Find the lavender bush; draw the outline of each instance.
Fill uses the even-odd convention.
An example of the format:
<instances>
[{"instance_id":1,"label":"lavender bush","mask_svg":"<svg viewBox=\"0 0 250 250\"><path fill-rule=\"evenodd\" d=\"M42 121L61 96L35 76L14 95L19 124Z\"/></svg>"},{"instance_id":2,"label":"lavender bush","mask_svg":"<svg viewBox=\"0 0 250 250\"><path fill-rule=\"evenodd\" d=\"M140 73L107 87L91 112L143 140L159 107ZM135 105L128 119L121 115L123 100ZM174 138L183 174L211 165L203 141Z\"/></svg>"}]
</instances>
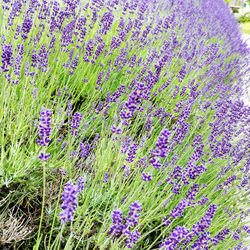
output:
<instances>
[{"instance_id":1,"label":"lavender bush","mask_svg":"<svg viewBox=\"0 0 250 250\"><path fill-rule=\"evenodd\" d=\"M213 249L243 249L249 245L249 169L250 165L249 140L250 109L242 100L246 86L249 56L249 49L242 41L238 25L223 0L62 0L3 0L1 4L0 21L1 33L0 96L0 247L30 249ZM18 227L12 226L23 219L27 222Z\"/></svg>"}]
</instances>

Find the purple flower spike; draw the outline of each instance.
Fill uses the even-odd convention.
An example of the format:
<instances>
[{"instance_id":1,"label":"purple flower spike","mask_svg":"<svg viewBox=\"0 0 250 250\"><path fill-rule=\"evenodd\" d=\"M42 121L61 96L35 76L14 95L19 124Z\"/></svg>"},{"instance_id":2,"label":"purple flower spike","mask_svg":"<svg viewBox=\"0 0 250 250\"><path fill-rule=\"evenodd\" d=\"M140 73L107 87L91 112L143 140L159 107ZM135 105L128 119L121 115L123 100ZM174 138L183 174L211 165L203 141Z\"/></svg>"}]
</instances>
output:
<instances>
[{"instance_id":1,"label":"purple flower spike","mask_svg":"<svg viewBox=\"0 0 250 250\"><path fill-rule=\"evenodd\" d=\"M123 215L120 209L116 210L114 210L113 213L112 218L113 224L109 231L109 233L113 233L116 237L122 230L123 226L122 224L123 220Z\"/></svg>"},{"instance_id":2,"label":"purple flower spike","mask_svg":"<svg viewBox=\"0 0 250 250\"><path fill-rule=\"evenodd\" d=\"M205 233L205 230L210 226L216 210L217 208L218 207L214 204L211 205L210 205L205 215L205 216L202 217L200 221L197 222L197 224L193 225L193 233L198 236L200 231Z\"/></svg>"},{"instance_id":3,"label":"purple flower spike","mask_svg":"<svg viewBox=\"0 0 250 250\"><path fill-rule=\"evenodd\" d=\"M167 227L171 222L172 221L168 219L164 216L162 220L162 224L163 222Z\"/></svg>"},{"instance_id":4,"label":"purple flower spike","mask_svg":"<svg viewBox=\"0 0 250 250\"><path fill-rule=\"evenodd\" d=\"M104 178L103 183L107 183L109 178L109 174L110 173L106 172Z\"/></svg>"},{"instance_id":5,"label":"purple flower spike","mask_svg":"<svg viewBox=\"0 0 250 250\"><path fill-rule=\"evenodd\" d=\"M72 121L72 127L71 134L76 136L78 132L78 128L79 128L82 117L82 114L80 112L76 112L73 116Z\"/></svg>"},{"instance_id":6,"label":"purple flower spike","mask_svg":"<svg viewBox=\"0 0 250 250\"><path fill-rule=\"evenodd\" d=\"M151 181L152 179L152 175L149 173L144 173L143 171L142 176L142 180L145 181Z\"/></svg>"},{"instance_id":7,"label":"purple flower spike","mask_svg":"<svg viewBox=\"0 0 250 250\"><path fill-rule=\"evenodd\" d=\"M49 136L51 135L51 121L52 111L48 109L47 111L44 107L42 107L39 120L40 120L39 129L38 136L39 134L40 139L37 140L37 143L41 146L45 147L49 144L50 140ZM46 154L45 151L40 153L39 158L45 161L49 160L50 154Z\"/></svg>"},{"instance_id":8,"label":"purple flower spike","mask_svg":"<svg viewBox=\"0 0 250 250\"><path fill-rule=\"evenodd\" d=\"M47 161L49 159L50 155L50 153L48 154L41 152L38 157L40 159L44 161Z\"/></svg>"},{"instance_id":9,"label":"purple flower spike","mask_svg":"<svg viewBox=\"0 0 250 250\"><path fill-rule=\"evenodd\" d=\"M131 145L128 153L128 156L125 160L130 163L133 162L138 148L138 144L136 143L135 142L132 146Z\"/></svg>"},{"instance_id":10,"label":"purple flower spike","mask_svg":"<svg viewBox=\"0 0 250 250\"><path fill-rule=\"evenodd\" d=\"M131 203L131 207L130 205L129 207L132 213L133 212L138 212L142 210L142 204L138 202L140 201L135 201L132 205Z\"/></svg>"},{"instance_id":11,"label":"purple flower spike","mask_svg":"<svg viewBox=\"0 0 250 250\"><path fill-rule=\"evenodd\" d=\"M73 184L70 182L67 183L64 188L64 192L62 194L62 200L63 204L61 205L61 209L64 210L60 213L60 217L63 224L65 224L67 221L70 222L72 221L74 212L77 206L77 198L82 191L83 191L84 185L84 181L83 177L78 178L78 182L77 186Z\"/></svg>"},{"instance_id":12,"label":"purple flower spike","mask_svg":"<svg viewBox=\"0 0 250 250\"><path fill-rule=\"evenodd\" d=\"M51 134L51 127L50 129L51 121L52 111L50 110L46 110L43 106L40 113L40 119L39 130L39 134L38 132L40 139L36 142L41 146L47 146L50 141L49 137Z\"/></svg>"},{"instance_id":13,"label":"purple flower spike","mask_svg":"<svg viewBox=\"0 0 250 250\"><path fill-rule=\"evenodd\" d=\"M111 133L115 133L116 131L116 126L114 125L112 125L110 129Z\"/></svg>"},{"instance_id":14,"label":"purple flower spike","mask_svg":"<svg viewBox=\"0 0 250 250\"><path fill-rule=\"evenodd\" d=\"M172 250L177 249L178 245L181 241L181 240L185 238L185 240L190 239L191 235L189 234L189 230L184 226L177 226L170 235L169 238L165 239L165 241L159 246L161 250L162 248Z\"/></svg>"},{"instance_id":15,"label":"purple flower spike","mask_svg":"<svg viewBox=\"0 0 250 250\"><path fill-rule=\"evenodd\" d=\"M171 216L174 220L175 219L178 217L182 217L184 209L185 209L188 204L188 203L187 199L182 199L178 205L171 211Z\"/></svg>"},{"instance_id":16,"label":"purple flower spike","mask_svg":"<svg viewBox=\"0 0 250 250\"><path fill-rule=\"evenodd\" d=\"M130 232L130 236L129 237L126 241L126 243L127 247L132 249L133 247L137 242L140 238L141 235L138 230L133 231L135 232Z\"/></svg>"},{"instance_id":17,"label":"purple flower spike","mask_svg":"<svg viewBox=\"0 0 250 250\"><path fill-rule=\"evenodd\" d=\"M125 140L124 144L121 150L122 153L125 154L126 154L128 150L131 143L131 138L129 135Z\"/></svg>"},{"instance_id":18,"label":"purple flower spike","mask_svg":"<svg viewBox=\"0 0 250 250\"><path fill-rule=\"evenodd\" d=\"M1 70L2 68L3 72L7 72L9 71L9 67L12 66L13 63L12 62L14 58L13 57L13 48L11 43L8 44L10 45L4 44L2 46L2 56L1 54L2 61L1 59L2 63Z\"/></svg>"},{"instance_id":19,"label":"purple flower spike","mask_svg":"<svg viewBox=\"0 0 250 250\"><path fill-rule=\"evenodd\" d=\"M65 185L64 189L64 193L62 193L62 199L63 203L61 207L62 211L63 210L60 214L61 220L64 225L67 221L71 222L73 218L73 214L77 206L77 187L69 182Z\"/></svg>"},{"instance_id":20,"label":"purple flower spike","mask_svg":"<svg viewBox=\"0 0 250 250\"><path fill-rule=\"evenodd\" d=\"M187 198L191 200L195 200L195 197L199 191L199 185L198 184L194 184L191 188L191 189L192 190L188 191Z\"/></svg>"},{"instance_id":21,"label":"purple flower spike","mask_svg":"<svg viewBox=\"0 0 250 250\"><path fill-rule=\"evenodd\" d=\"M83 191L84 187L84 184L85 182L83 177L81 177L78 179L77 192L79 192L79 193Z\"/></svg>"},{"instance_id":22,"label":"purple flower spike","mask_svg":"<svg viewBox=\"0 0 250 250\"><path fill-rule=\"evenodd\" d=\"M128 217L126 217L126 224L123 224L123 216L121 210L114 210L113 213L112 218L113 224L109 231L111 233L115 236L117 236L121 233L125 236L127 237L126 242L127 247L129 248L133 248L135 244L136 244L140 237L140 234L138 230L133 231L132 233L131 228L135 227L138 223L138 219L140 215L140 214L137 213L142 210L142 204L141 204L137 201L134 202L134 203L129 206L130 211L128 213Z\"/></svg>"}]
</instances>

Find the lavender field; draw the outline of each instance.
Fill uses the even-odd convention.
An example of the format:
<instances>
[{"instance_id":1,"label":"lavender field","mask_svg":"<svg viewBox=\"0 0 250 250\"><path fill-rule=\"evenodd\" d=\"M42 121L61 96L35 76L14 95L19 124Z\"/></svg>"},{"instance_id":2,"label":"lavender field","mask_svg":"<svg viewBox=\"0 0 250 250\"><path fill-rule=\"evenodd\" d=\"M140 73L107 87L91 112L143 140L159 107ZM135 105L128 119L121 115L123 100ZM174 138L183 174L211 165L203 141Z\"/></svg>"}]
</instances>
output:
<instances>
[{"instance_id":1,"label":"lavender field","mask_svg":"<svg viewBox=\"0 0 250 250\"><path fill-rule=\"evenodd\" d=\"M0 17L1 56L0 69L0 249L73 249L103 250L134 249L181 249L216 249L220 250L249 249L250 217L249 187L250 149L250 107L242 100L249 82L250 62L250 51L242 37L239 25L223 0L1 0Z\"/></svg>"}]
</instances>

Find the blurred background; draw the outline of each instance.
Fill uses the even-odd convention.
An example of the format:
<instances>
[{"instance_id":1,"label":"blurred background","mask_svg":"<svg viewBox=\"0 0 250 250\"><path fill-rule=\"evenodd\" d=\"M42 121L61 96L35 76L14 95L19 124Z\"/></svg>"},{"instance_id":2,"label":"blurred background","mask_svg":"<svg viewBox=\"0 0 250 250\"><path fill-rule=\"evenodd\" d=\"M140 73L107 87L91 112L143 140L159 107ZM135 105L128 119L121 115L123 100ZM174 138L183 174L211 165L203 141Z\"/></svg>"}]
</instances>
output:
<instances>
[{"instance_id":1,"label":"blurred background","mask_svg":"<svg viewBox=\"0 0 250 250\"><path fill-rule=\"evenodd\" d=\"M241 28L243 33L250 35L250 0L226 0L227 3L232 11L235 15L236 18L240 23Z\"/></svg>"}]
</instances>

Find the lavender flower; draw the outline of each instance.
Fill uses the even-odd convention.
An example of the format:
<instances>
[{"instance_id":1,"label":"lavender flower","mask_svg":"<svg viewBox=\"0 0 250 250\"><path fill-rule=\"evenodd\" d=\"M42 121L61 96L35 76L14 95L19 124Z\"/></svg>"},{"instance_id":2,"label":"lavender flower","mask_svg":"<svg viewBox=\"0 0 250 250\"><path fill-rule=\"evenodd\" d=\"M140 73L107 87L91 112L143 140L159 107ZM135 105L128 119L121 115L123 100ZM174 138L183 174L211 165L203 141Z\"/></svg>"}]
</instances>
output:
<instances>
[{"instance_id":1,"label":"lavender flower","mask_svg":"<svg viewBox=\"0 0 250 250\"><path fill-rule=\"evenodd\" d=\"M40 120L39 129L38 136L39 134L40 139L37 140L37 143L41 146L45 147L49 144L50 140L51 130L51 121L52 111L48 109L46 110L43 106L41 109L39 120ZM43 161L47 161L49 159L50 155L51 154L46 154L45 151L40 153L39 158L43 160Z\"/></svg>"},{"instance_id":2,"label":"lavender flower","mask_svg":"<svg viewBox=\"0 0 250 250\"><path fill-rule=\"evenodd\" d=\"M65 185L64 189L64 193L62 193L62 199L63 203L61 207L62 211L63 210L60 214L61 220L64 225L67 221L70 222L71 222L73 218L73 214L77 206L77 187L69 182Z\"/></svg>"},{"instance_id":3,"label":"lavender flower","mask_svg":"<svg viewBox=\"0 0 250 250\"><path fill-rule=\"evenodd\" d=\"M135 143L131 146L130 146L128 154L128 156L125 160L130 163L133 162L136 154L136 152L138 148L138 144L136 143Z\"/></svg>"},{"instance_id":4,"label":"lavender flower","mask_svg":"<svg viewBox=\"0 0 250 250\"><path fill-rule=\"evenodd\" d=\"M210 234L209 232L206 232L202 233L200 237L197 238L197 239L191 247L193 249L210 249L208 248L210 241Z\"/></svg>"},{"instance_id":5,"label":"lavender flower","mask_svg":"<svg viewBox=\"0 0 250 250\"><path fill-rule=\"evenodd\" d=\"M67 106L67 116L70 117L71 115L72 109L72 105L71 101L68 101ZM69 121L69 123L70 123L70 122Z\"/></svg>"},{"instance_id":6,"label":"lavender flower","mask_svg":"<svg viewBox=\"0 0 250 250\"><path fill-rule=\"evenodd\" d=\"M22 35L21 35L24 40L28 38L28 34L30 31L32 27L32 19L27 15L24 20L23 24L22 25L21 32L22 30Z\"/></svg>"},{"instance_id":7,"label":"lavender flower","mask_svg":"<svg viewBox=\"0 0 250 250\"><path fill-rule=\"evenodd\" d=\"M129 236L126 241L126 243L127 247L132 249L136 243L137 243L140 238L141 235L138 230L133 231L135 232L130 232Z\"/></svg>"},{"instance_id":8,"label":"lavender flower","mask_svg":"<svg viewBox=\"0 0 250 250\"><path fill-rule=\"evenodd\" d=\"M91 147L89 143L87 142L83 143L81 141L79 146L80 150L80 157L82 158L86 158L89 154Z\"/></svg>"},{"instance_id":9,"label":"lavender flower","mask_svg":"<svg viewBox=\"0 0 250 250\"><path fill-rule=\"evenodd\" d=\"M188 203L187 199L183 198L185 199L182 199L179 203L171 212L171 214L170 212L172 218L175 219L178 217L182 217L183 216L183 212L186 207L188 204Z\"/></svg>"},{"instance_id":10,"label":"lavender flower","mask_svg":"<svg viewBox=\"0 0 250 250\"><path fill-rule=\"evenodd\" d=\"M131 141L132 141L130 136L128 136L125 140L124 144L121 150L122 153L125 154L126 154L126 153L128 150L131 143Z\"/></svg>"},{"instance_id":11,"label":"lavender flower","mask_svg":"<svg viewBox=\"0 0 250 250\"><path fill-rule=\"evenodd\" d=\"M154 156L159 156L157 157L165 158L167 156L168 148L169 139L171 135L171 132L166 129L164 129L161 133L161 134L157 141L156 146L156 150L155 150L152 152ZM159 168L160 166L159 160L158 162L155 157L150 161L154 168Z\"/></svg>"},{"instance_id":12,"label":"lavender flower","mask_svg":"<svg viewBox=\"0 0 250 250\"><path fill-rule=\"evenodd\" d=\"M2 46L2 56L1 54L2 61L1 59L2 63L1 70L2 68L3 72L7 72L9 71L9 67L12 66L13 62L12 64L13 58L13 50L12 46L13 47L11 43L8 44L10 45L4 44Z\"/></svg>"},{"instance_id":13,"label":"lavender flower","mask_svg":"<svg viewBox=\"0 0 250 250\"><path fill-rule=\"evenodd\" d=\"M73 115L72 120L72 127L71 134L76 136L78 132L77 128L78 129L79 128L82 117L82 114L79 112L77 112Z\"/></svg>"},{"instance_id":14,"label":"lavender flower","mask_svg":"<svg viewBox=\"0 0 250 250\"><path fill-rule=\"evenodd\" d=\"M101 22L100 20L102 27L102 28L100 32L101 34L105 34L106 35L108 31L111 27L113 22L114 16L111 12L105 12L102 17Z\"/></svg>"},{"instance_id":15,"label":"lavender flower","mask_svg":"<svg viewBox=\"0 0 250 250\"><path fill-rule=\"evenodd\" d=\"M129 206L130 212L128 213L129 217L126 217L126 221L127 223L130 227L134 227L138 222L138 217L141 215L137 213L142 210L142 204L141 204L137 201L134 202L134 203Z\"/></svg>"},{"instance_id":16,"label":"lavender flower","mask_svg":"<svg viewBox=\"0 0 250 250\"><path fill-rule=\"evenodd\" d=\"M136 244L140 237L140 234L138 230L136 230L133 232L130 230L138 224L138 219L140 215L141 214L137 214L142 210L142 204L141 204L137 201L135 202L129 206L130 211L128 213L128 217L126 217L126 224L123 224L123 216L121 210L114 210L113 213L112 218L113 224L110 229L109 232L117 236L121 233L125 236L127 237L126 242L127 247L129 248L133 248L135 244Z\"/></svg>"},{"instance_id":17,"label":"lavender flower","mask_svg":"<svg viewBox=\"0 0 250 250\"><path fill-rule=\"evenodd\" d=\"M83 191L84 187L84 185L85 181L83 177L80 177L78 180L77 188L77 192L80 193Z\"/></svg>"},{"instance_id":18,"label":"lavender flower","mask_svg":"<svg viewBox=\"0 0 250 250\"><path fill-rule=\"evenodd\" d=\"M112 125L110 129L111 132L114 133L116 132L116 126L114 125Z\"/></svg>"},{"instance_id":19,"label":"lavender flower","mask_svg":"<svg viewBox=\"0 0 250 250\"><path fill-rule=\"evenodd\" d=\"M152 179L152 175L149 173L144 173L143 171L142 176L142 180L145 181L151 181Z\"/></svg>"},{"instance_id":20,"label":"lavender flower","mask_svg":"<svg viewBox=\"0 0 250 250\"><path fill-rule=\"evenodd\" d=\"M164 242L160 245L160 248L169 249L175 249L177 248L179 243L180 243L182 239L190 239L189 230L184 226L177 226L170 235L168 239L167 237Z\"/></svg>"},{"instance_id":21,"label":"lavender flower","mask_svg":"<svg viewBox=\"0 0 250 250\"><path fill-rule=\"evenodd\" d=\"M104 178L103 183L107 183L109 178L109 174L110 173L106 172Z\"/></svg>"},{"instance_id":22,"label":"lavender flower","mask_svg":"<svg viewBox=\"0 0 250 250\"><path fill-rule=\"evenodd\" d=\"M162 220L162 224L163 222L167 227L171 222L171 220L167 219L165 215Z\"/></svg>"},{"instance_id":23,"label":"lavender flower","mask_svg":"<svg viewBox=\"0 0 250 250\"><path fill-rule=\"evenodd\" d=\"M97 133L94 139L92 147L94 149L95 148L100 137L101 136Z\"/></svg>"},{"instance_id":24,"label":"lavender flower","mask_svg":"<svg viewBox=\"0 0 250 250\"><path fill-rule=\"evenodd\" d=\"M65 224L67 221L70 222L73 220L73 214L77 207L77 198L82 191L84 187L84 180L81 176L78 180L78 182L77 186L75 185L70 182L67 183L64 188L64 192L62 194L62 202L61 209L64 210L60 213L60 217L63 224Z\"/></svg>"},{"instance_id":25,"label":"lavender flower","mask_svg":"<svg viewBox=\"0 0 250 250\"><path fill-rule=\"evenodd\" d=\"M212 205L210 205L206 213L197 224L193 225L193 233L197 235L199 235L198 231L199 232L201 232L205 233L205 231L211 224L212 219L214 216L215 212L217 208L218 207L214 204Z\"/></svg>"},{"instance_id":26,"label":"lavender flower","mask_svg":"<svg viewBox=\"0 0 250 250\"><path fill-rule=\"evenodd\" d=\"M203 196L198 202L201 206L207 203L209 199L207 197Z\"/></svg>"},{"instance_id":27,"label":"lavender flower","mask_svg":"<svg viewBox=\"0 0 250 250\"><path fill-rule=\"evenodd\" d=\"M219 244L219 241L223 241L225 239L226 235L228 235L230 233L230 229L226 228L222 230L222 231L215 235L215 237L211 239L212 244L215 246Z\"/></svg>"},{"instance_id":28,"label":"lavender flower","mask_svg":"<svg viewBox=\"0 0 250 250\"><path fill-rule=\"evenodd\" d=\"M195 200L195 197L196 195L199 191L199 185L197 184L193 184L193 186L192 186L190 191L188 191L187 198L191 200Z\"/></svg>"},{"instance_id":29,"label":"lavender flower","mask_svg":"<svg viewBox=\"0 0 250 250\"><path fill-rule=\"evenodd\" d=\"M123 220L123 215L120 209L116 210L113 211L112 220L113 224L109 231L109 233L113 233L117 237L122 230L123 226L122 224Z\"/></svg>"}]
</instances>

